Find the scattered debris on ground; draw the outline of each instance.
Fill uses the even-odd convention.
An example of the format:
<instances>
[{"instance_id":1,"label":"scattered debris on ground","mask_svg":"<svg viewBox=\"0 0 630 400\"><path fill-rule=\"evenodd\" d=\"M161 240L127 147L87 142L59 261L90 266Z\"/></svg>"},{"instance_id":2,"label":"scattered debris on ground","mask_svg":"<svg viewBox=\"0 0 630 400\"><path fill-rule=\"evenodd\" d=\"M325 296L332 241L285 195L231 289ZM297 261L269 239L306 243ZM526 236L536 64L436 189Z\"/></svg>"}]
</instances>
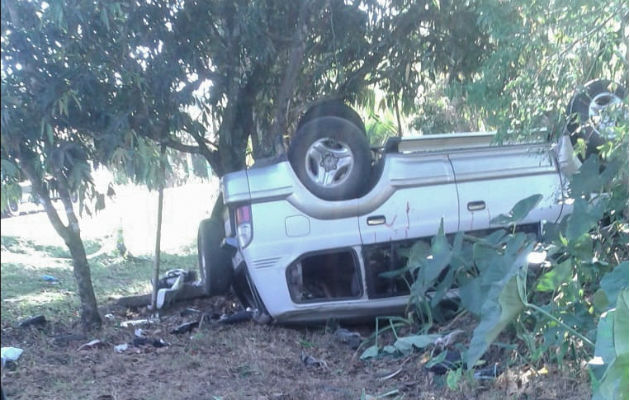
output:
<instances>
[{"instance_id":1,"label":"scattered debris on ground","mask_svg":"<svg viewBox=\"0 0 630 400\"><path fill-rule=\"evenodd\" d=\"M348 345L351 349L355 350L358 349L362 341L361 335L357 332L352 332L347 329L343 328L339 328L335 330L334 335L335 339L340 342Z\"/></svg>"},{"instance_id":2,"label":"scattered debris on ground","mask_svg":"<svg viewBox=\"0 0 630 400\"><path fill-rule=\"evenodd\" d=\"M304 350L302 350L301 355L301 359L305 366L308 367L312 367L319 368L328 369L328 364L324 360L316 358L311 355L307 354Z\"/></svg>"},{"instance_id":3,"label":"scattered debris on ground","mask_svg":"<svg viewBox=\"0 0 630 400\"><path fill-rule=\"evenodd\" d=\"M95 339L85 343L78 347L78 351L98 348L102 348L107 346L107 344L98 339Z\"/></svg>"},{"instance_id":4,"label":"scattered debris on ground","mask_svg":"<svg viewBox=\"0 0 630 400\"><path fill-rule=\"evenodd\" d=\"M13 362L17 361L23 352L23 349L18 348L14 347L2 347L1 350L1 359L2 367L4 367L5 366L7 362Z\"/></svg>"},{"instance_id":5,"label":"scattered debris on ground","mask_svg":"<svg viewBox=\"0 0 630 400\"><path fill-rule=\"evenodd\" d=\"M46 325L47 321L44 315L39 315L34 317L28 318L20 323L19 326L22 328L31 327L29 326L40 327Z\"/></svg>"},{"instance_id":6,"label":"scattered debris on ground","mask_svg":"<svg viewBox=\"0 0 630 400\"><path fill-rule=\"evenodd\" d=\"M3 389L9 400L32 399L72 400L77 399L244 399L291 400L308 399L321 400L396 399L442 399L446 400L524 398L587 400L590 393L586 371L578 375L550 367L546 370L521 371L506 368L500 352L493 356L493 362L475 371L475 379L461 381L459 389L450 390L445 383L449 368L434 372L426 367L431 358L418 350L402 357L386 356L363 361L358 356L369 343L364 340L372 335L374 326L285 327L255 323L252 310L241 310L234 299L226 296L174 304L172 308L161 311L158 319L146 308L128 308L110 305L102 312L112 316L104 319L104 326L95 339L76 331L77 327L58 321L47 321L44 329L23 329L16 322L2 321L2 344L25 349L18 362L2 370ZM460 361L459 354L447 355L443 361Z\"/></svg>"},{"instance_id":7,"label":"scattered debris on ground","mask_svg":"<svg viewBox=\"0 0 630 400\"><path fill-rule=\"evenodd\" d=\"M182 324L181 324L171 331L172 334L181 334L191 332L195 327L196 329L199 325L199 321L194 321L190 322L186 322Z\"/></svg>"},{"instance_id":8,"label":"scattered debris on ground","mask_svg":"<svg viewBox=\"0 0 630 400\"><path fill-rule=\"evenodd\" d=\"M55 284L59 283L59 280L55 277L51 275L42 275L41 278L43 280L46 282L53 284Z\"/></svg>"},{"instance_id":9,"label":"scattered debris on ground","mask_svg":"<svg viewBox=\"0 0 630 400\"><path fill-rule=\"evenodd\" d=\"M140 326L145 326L149 324L149 320L147 319L139 319L137 320L130 320L121 322L120 326L123 328L126 328Z\"/></svg>"}]
</instances>

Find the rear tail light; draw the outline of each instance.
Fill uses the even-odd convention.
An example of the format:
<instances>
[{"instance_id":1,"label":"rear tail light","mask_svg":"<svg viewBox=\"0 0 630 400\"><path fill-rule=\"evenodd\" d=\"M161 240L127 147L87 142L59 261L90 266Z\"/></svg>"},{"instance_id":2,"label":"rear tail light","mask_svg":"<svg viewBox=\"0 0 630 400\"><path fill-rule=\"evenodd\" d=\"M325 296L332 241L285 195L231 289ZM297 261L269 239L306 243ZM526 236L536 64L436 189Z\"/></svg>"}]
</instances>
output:
<instances>
[{"instance_id":1,"label":"rear tail light","mask_svg":"<svg viewBox=\"0 0 630 400\"><path fill-rule=\"evenodd\" d=\"M240 248L244 248L251 242L253 234L253 230L251 216L251 209L250 205L244 205L246 206L241 206L236 209L236 230L237 238Z\"/></svg>"}]
</instances>

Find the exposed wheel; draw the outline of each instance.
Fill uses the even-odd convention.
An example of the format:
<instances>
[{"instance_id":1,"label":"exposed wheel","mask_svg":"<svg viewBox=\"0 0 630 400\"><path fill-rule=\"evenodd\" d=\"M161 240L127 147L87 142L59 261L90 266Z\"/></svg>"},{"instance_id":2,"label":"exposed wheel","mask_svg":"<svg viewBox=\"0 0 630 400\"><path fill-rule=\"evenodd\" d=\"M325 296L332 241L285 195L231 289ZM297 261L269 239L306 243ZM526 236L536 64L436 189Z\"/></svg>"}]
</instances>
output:
<instances>
[{"instance_id":1,"label":"exposed wheel","mask_svg":"<svg viewBox=\"0 0 630 400\"><path fill-rule=\"evenodd\" d=\"M228 292L233 280L233 269L231 263L232 252L220 246L225 235L223 225L221 221L210 219L206 219L201 221L198 232L198 256L200 276L202 285L206 294L211 296L224 294Z\"/></svg>"},{"instance_id":2,"label":"exposed wheel","mask_svg":"<svg viewBox=\"0 0 630 400\"><path fill-rule=\"evenodd\" d=\"M316 196L325 200L345 200L355 198L362 194L369 179L371 156L369 145L366 137L354 123L338 117L320 117L312 120L300 128L294 136L289 148L288 157L295 172L302 183Z\"/></svg>"},{"instance_id":3,"label":"exposed wheel","mask_svg":"<svg viewBox=\"0 0 630 400\"><path fill-rule=\"evenodd\" d=\"M17 200L9 200L8 203L8 210L10 214L11 215L18 216L20 213L20 208L19 201Z\"/></svg>"},{"instance_id":4,"label":"exposed wheel","mask_svg":"<svg viewBox=\"0 0 630 400\"><path fill-rule=\"evenodd\" d=\"M310 107L309 109L302 117L299 121L296 131L297 131L305 124L315 119L328 116L341 118L351 122L357 126L364 135L366 133L365 126L361 118L355 110L348 106L340 100L328 100L316 104Z\"/></svg>"},{"instance_id":5,"label":"exposed wheel","mask_svg":"<svg viewBox=\"0 0 630 400\"><path fill-rule=\"evenodd\" d=\"M603 144L614 136L614 128L619 125L620 120L628 116L627 110L623 110L624 105L623 100L626 96L626 91L622 86L606 80L595 80L586 84L583 90L576 93L571 100L567 109L569 120L567 127L572 142L574 146L581 137L586 143L586 157L598 153L597 147Z\"/></svg>"}]
</instances>

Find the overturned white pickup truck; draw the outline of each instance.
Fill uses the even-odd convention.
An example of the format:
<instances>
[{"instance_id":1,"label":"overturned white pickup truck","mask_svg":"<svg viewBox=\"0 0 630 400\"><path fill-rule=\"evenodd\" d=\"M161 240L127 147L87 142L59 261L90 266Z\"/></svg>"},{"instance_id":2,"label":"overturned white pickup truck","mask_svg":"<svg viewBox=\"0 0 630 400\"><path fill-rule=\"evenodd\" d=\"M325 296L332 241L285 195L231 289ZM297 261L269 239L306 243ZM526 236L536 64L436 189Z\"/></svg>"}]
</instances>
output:
<instances>
[{"instance_id":1,"label":"overturned white pickup truck","mask_svg":"<svg viewBox=\"0 0 630 400\"><path fill-rule=\"evenodd\" d=\"M383 272L401 268L407 260L398 251L436 234L442 221L446 234L460 231L481 232L502 227L491 223L494 217L507 213L520 200L536 194L542 195L541 201L519 224L518 229L537 234L545 222L555 223L572 211L567 190L567 178L580 167L568 135L553 144L547 143L492 146L493 133L477 133L436 135L391 140L381 149L369 149L361 117L342 103L328 102L313 107L301 120L285 160L225 175L221 184L224 206L224 221L203 220L199 229L199 263L203 287L208 295L222 294L232 287L243 303L280 322L304 322L330 319L352 319L401 312L408 303L409 285L402 279L383 278ZM591 144L604 140L605 130L612 122L601 114L607 107L624 103L625 91L605 81L594 81L575 96L570 105L572 133Z\"/></svg>"}]
</instances>

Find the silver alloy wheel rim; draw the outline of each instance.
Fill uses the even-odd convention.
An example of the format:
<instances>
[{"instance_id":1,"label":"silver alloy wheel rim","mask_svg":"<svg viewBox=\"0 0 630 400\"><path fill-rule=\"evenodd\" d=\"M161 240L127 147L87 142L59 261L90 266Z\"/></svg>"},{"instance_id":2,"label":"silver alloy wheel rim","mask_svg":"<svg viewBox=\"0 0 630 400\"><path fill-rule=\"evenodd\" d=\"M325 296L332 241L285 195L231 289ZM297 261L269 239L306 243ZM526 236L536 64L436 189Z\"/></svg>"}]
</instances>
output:
<instances>
[{"instance_id":1,"label":"silver alloy wheel rim","mask_svg":"<svg viewBox=\"0 0 630 400\"><path fill-rule=\"evenodd\" d=\"M612 115L615 111L610 108L615 108L623 102L616 94L609 92L605 92L595 95L590 101L588 110L589 116L589 120L593 128L597 133L609 138L614 137L614 132L613 130L616 125L616 120Z\"/></svg>"},{"instance_id":2,"label":"silver alloy wheel rim","mask_svg":"<svg viewBox=\"0 0 630 400\"><path fill-rule=\"evenodd\" d=\"M312 143L307 150L305 158L305 166L306 172L310 180L321 188L330 188L339 186L345 183L349 177L354 167L354 158L350 147L345 143L329 138L322 138Z\"/></svg>"}]
</instances>

